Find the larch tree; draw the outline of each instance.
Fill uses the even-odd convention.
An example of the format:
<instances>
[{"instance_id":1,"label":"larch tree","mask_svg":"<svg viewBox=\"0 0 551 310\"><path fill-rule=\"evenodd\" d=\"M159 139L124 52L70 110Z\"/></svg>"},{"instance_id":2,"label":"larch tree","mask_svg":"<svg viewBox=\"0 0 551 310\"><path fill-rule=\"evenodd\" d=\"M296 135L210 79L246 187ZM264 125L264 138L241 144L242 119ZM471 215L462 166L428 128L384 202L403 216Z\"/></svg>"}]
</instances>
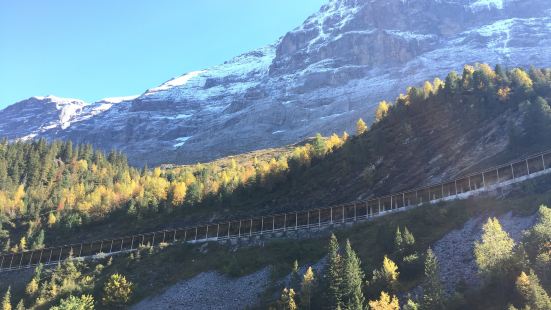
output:
<instances>
[{"instance_id":1,"label":"larch tree","mask_svg":"<svg viewBox=\"0 0 551 310\"><path fill-rule=\"evenodd\" d=\"M364 274L361 268L361 261L355 252L352 248L349 240L347 240L344 251L343 260L343 270L342 301L344 309L363 309L365 300L362 290L363 288Z\"/></svg>"},{"instance_id":2,"label":"larch tree","mask_svg":"<svg viewBox=\"0 0 551 310\"><path fill-rule=\"evenodd\" d=\"M170 190L172 198L172 205L174 206L178 206L182 204L183 204L185 197L186 197L187 187L185 182L174 182L171 186L171 190Z\"/></svg>"},{"instance_id":3,"label":"larch tree","mask_svg":"<svg viewBox=\"0 0 551 310\"><path fill-rule=\"evenodd\" d=\"M280 299L278 303L280 307L280 309L285 310L297 310L297 306L295 300L295 292L291 287L290 289L284 288L281 295Z\"/></svg>"},{"instance_id":4,"label":"larch tree","mask_svg":"<svg viewBox=\"0 0 551 310\"><path fill-rule=\"evenodd\" d=\"M541 285L539 279L535 273L531 271L528 276L526 273L522 272L517 279L515 283L516 288L517 292L520 296L524 304L523 309L546 310L551 308L551 299L545 290Z\"/></svg>"},{"instance_id":5,"label":"larch tree","mask_svg":"<svg viewBox=\"0 0 551 310\"><path fill-rule=\"evenodd\" d=\"M385 101L381 101L378 106L375 114L375 118L377 122L381 121L388 113L390 107L389 103Z\"/></svg>"},{"instance_id":6,"label":"larch tree","mask_svg":"<svg viewBox=\"0 0 551 310\"><path fill-rule=\"evenodd\" d=\"M425 276L423 287L423 309L443 309L444 290L441 283L439 270L437 258L429 247L426 254L424 270Z\"/></svg>"},{"instance_id":7,"label":"larch tree","mask_svg":"<svg viewBox=\"0 0 551 310\"><path fill-rule=\"evenodd\" d=\"M474 253L476 262L480 273L490 278L496 276L503 275L510 269L513 256L513 249L515 245L514 240L503 230L499 221L495 218L489 218L487 222L483 226L483 232L481 240L475 242Z\"/></svg>"},{"instance_id":8,"label":"larch tree","mask_svg":"<svg viewBox=\"0 0 551 310\"><path fill-rule=\"evenodd\" d=\"M67 298L61 300L59 305L51 308L51 310L94 310L94 300L92 295L83 295L80 297L72 296L72 295Z\"/></svg>"},{"instance_id":9,"label":"larch tree","mask_svg":"<svg viewBox=\"0 0 551 310\"><path fill-rule=\"evenodd\" d=\"M11 297L11 287L8 287L8 288L3 298L2 303L2 310L12 310Z\"/></svg>"},{"instance_id":10,"label":"larch tree","mask_svg":"<svg viewBox=\"0 0 551 310\"><path fill-rule=\"evenodd\" d=\"M433 86L429 81L425 81L423 87L423 89L425 97L426 98L433 94L434 90Z\"/></svg>"},{"instance_id":11,"label":"larch tree","mask_svg":"<svg viewBox=\"0 0 551 310\"><path fill-rule=\"evenodd\" d=\"M366 124L363 120L362 118L359 118L356 124L356 134L357 136L361 135L366 132L368 128Z\"/></svg>"},{"instance_id":12,"label":"larch tree","mask_svg":"<svg viewBox=\"0 0 551 310\"><path fill-rule=\"evenodd\" d=\"M398 282L399 273L398 271L398 267L395 262L390 259L386 256L385 255L383 262L382 272L383 278L386 282L391 288L396 289Z\"/></svg>"},{"instance_id":13,"label":"larch tree","mask_svg":"<svg viewBox=\"0 0 551 310\"><path fill-rule=\"evenodd\" d=\"M309 310L310 308L312 296L313 291L315 283L315 278L314 273L311 267L308 267L308 268L303 276L302 282L301 285L301 294L300 298L301 304L303 308Z\"/></svg>"},{"instance_id":14,"label":"larch tree","mask_svg":"<svg viewBox=\"0 0 551 310\"><path fill-rule=\"evenodd\" d=\"M387 292L382 291L379 300L369 301L369 309L372 310L400 310L399 301L397 297L393 295L394 296L390 296Z\"/></svg>"},{"instance_id":15,"label":"larch tree","mask_svg":"<svg viewBox=\"0 0 551 310\"><path fill-rule=\"evenodd\" d=\"M23 299L21 299L16 306L16 308L14 309L19 310L24 310L26 309L25 306Z\"/></svg>"},{"instance_id":16,"label":"larch tree","mask_svg":"<svg viewBox=\"0 0 551 310\"><path fill-rule=\"evenodd\" d=\"M129 281L123 275L117 274L113 274L106 283L104 287L102 300L105 305L118 306L123 306L129 302L132 295L133 284Z\"/></svg>"}]
</instances>

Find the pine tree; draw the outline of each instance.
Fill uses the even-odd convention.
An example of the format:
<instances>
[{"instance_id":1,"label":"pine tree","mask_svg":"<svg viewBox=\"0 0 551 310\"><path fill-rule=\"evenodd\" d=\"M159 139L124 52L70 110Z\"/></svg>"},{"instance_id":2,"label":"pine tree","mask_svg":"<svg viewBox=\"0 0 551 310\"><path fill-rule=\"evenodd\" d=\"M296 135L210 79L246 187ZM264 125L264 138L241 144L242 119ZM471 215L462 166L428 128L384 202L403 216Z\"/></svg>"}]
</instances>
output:
<instances>
[{"instance_id":1,"label":"pine tree","mask_svg":"<svg viewBox=\"0 0 551 310\"><path fill-rule=\"evenodd\" d=\"M290 288L297 289L299 288L300 283L300 279L298 262L296 259L293 263L292 270L291 268L290 283Z\"/></svg>"},{"instance_id":2,"label":"pine tree","mask_svg":"<svg viewBox=\"0 0 551 310\"><path fill-rule=\"evenodd\" d=\"M45 230L41 229L36 237L35 237L31 247L33 250L36 249L40 249L44 247L44 231Z\"/></svg>"},{"instance_id":3,"label":"pine tree","mask_svg":"<svg viewBox=\"0 0 551 310\"><path fill-rule=\"evenodd\" d=\"M356 125L356 134L357 136L361 135L366 132L368 128L366 124L361 117L357 122Z\"/></svg>"},{"instance_id":4,"label":"pine tree","mask_svg":"<svg viewBox=\"0 0 551 310\"><path fill-rule=\"evenodd\" d=\"M342 302L342 287L343 279L342 274L343 264L341 255L339 253L339 248L338 241L335 235L333 233L330 238L328 250L328 268L327 272L328 290L328 299L329 305L333 310L341 306Z\"/></svg>"},{"instance_id":5,"label":"pine tree","mask_svg":"<svg viewBox=\"0 0 551 310\"><path fill-rule=\"evenodd\" d=\"M415 242L415 239L413 235L408 229L407 227L404 227L403 237L404 245L410 249L414 246Z\"/></svg>"},{"instance_id":6,"label":"pine tree","mask_svg":"<svg viewBox=\"0 0 551 310\"><path fill-rule=\"evenodd\" d=\"M444 293L440 278L438 263L437 259L432 250L429 248L426 253L425 266L425 277L423 287L423 309L443 309L443 303Z\"/></svg>"},{"instance_id":7,"label":"pine tree","mask_svg":"<svg viewBox=\"0 0 551 310\"><path fill-rule=\"evenodd\" d=\"M399 301L397 297L395 296L391 296L385 292L383 291L382 290L379 300L371 301L369 301L369 309L372 310L398 310L400 309L399 305Z\"/></svg>"},{"instance_id":8,"label":"pine tree","mask_svg":"<svg viewBox=\"0 0 551 310\"><path fill-rule=\"evenodd\" d=\"M300 297L301 304L304 309L310 309L312 294L315 282L314 283L315 279L313 271L311 267L308 267L308 268L305 273L301 284L301 299Z\"/></svg>"},{"instance_id":9,"label":"pine tree","mask_svg":"<svg viewBox=\"0 0 551 310\"><path fill-rule=\"evenodd\" d=\"M8 288L4 296L2 303L3 310L12 310L11 299L11 287L8 287Z\"/></svg>"},{"instance_id":10,"label":"pine tree","mask_svg":"<svg viewBox=\"0 0 551 310\"><path fill-rule=\"evenodd\" d=\"M361 267L361 263L359 258L352 248L349 240L347 240L344 252L343 261L343 287L342 291L343 309L362 309L365 301L362 290L364 275Z\"/></svg>"},{"instance_id":11,"label":"pine tree","mask_svg":"<svg viewBox=\"0 0 551 310\"><path fill-rule=\"evenodd\" d=\"M315 156L320 157L324 156L326 154L327 150L326 142L325 141L321 135L319 132L318 135L317 133L313 142L313 148Z\"/></svg>"},{"instance_id":12,"label":"pine tree","mask_svg":"<svg viewBox=\"0 0 551 310\"><path fill-rule=\"evenodd\" d=\"M496 218L489 218L487 222L483 226L483 233L481 241L476 241L474 249L475 259L480 272L484 275L491 278L495 276L502 276L510 269L513 256L514 241L509 236L502 228L499 222Z\"/></svg>"},{"instance_id":13,"label":"pine tree","mask_svg":"<svg viewBox=\"0 0 551 310\"><path fill-rule=\"evenodd\" d=\"M404 242L401 231L399 225L396 230L394 241L394 246L395 252L400 253L402 253L404 248Z\"/></svg>"}]
</instances>

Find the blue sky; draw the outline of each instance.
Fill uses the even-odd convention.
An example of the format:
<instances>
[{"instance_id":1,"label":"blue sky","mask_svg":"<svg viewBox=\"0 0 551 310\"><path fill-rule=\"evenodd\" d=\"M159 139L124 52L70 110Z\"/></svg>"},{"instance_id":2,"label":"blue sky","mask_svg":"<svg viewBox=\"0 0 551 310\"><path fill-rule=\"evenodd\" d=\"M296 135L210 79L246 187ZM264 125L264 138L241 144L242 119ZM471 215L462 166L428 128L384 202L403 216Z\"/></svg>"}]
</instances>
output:
<instances>
[{"instance_id":1,"label":"blue sky","mask_svg":"<svg viewBox=\"0 0 551 310\"><path fill-rule=\"evenodd\" d=\"M271 43L291 29L301 24L304 19L318 10L328 0L161 0L157 1L127 0L96 0L92 1L56 0L0 0L0 108L31 96L52 95L77 98L92 102L101 98L139 94L149 88L156 86L173 77L220 63L243 52Z\"/></svg>"}]
</instances>

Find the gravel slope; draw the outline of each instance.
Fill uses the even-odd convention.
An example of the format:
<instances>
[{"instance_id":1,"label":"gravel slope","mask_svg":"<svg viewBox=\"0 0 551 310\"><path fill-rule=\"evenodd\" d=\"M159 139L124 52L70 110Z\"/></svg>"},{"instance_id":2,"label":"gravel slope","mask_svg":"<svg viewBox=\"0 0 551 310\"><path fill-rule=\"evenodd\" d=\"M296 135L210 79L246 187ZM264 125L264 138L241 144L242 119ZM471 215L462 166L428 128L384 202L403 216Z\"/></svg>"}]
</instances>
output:
<instances>
[{"instance_id":1,"label":"gravel slope","mask_svg":"<svg viewBox=\"0 0 551 310\"><path fill-rule=\"evenodd\" d=\"M457 284L462 281L469 285L476 285L480 284L480 280L477 274L477 267L474 258L474 241L481 239L482 230L482 226L486 221L488 217L478 217L469 220L461 229L452 231L441 239L433 246L433 250L439 261L441 277L447 292L452 292ZM522 237L522 231L527 229L534 225L535 221L535 215L524 217L516 217L510 212L498 217L498 218L504 230L508 232L511 237L517 241Z\"/></svg>"},{"instance_id":2,"label":"gravel slope","mask_svg":"<svg viewBox=\"0 0 551 310\"><path fill-rule=\"evenodd\" d=\"M172 286L161 294L147 299L135 305L131 309L137 310L144 309L150 310L161 309L244 309L256 303L260 294L267 288L270 273L268 267L257 272L243 277L232 279L215 272L208 272L202 273L191 279L186 280Z\"/></svg>"}]
</instances>

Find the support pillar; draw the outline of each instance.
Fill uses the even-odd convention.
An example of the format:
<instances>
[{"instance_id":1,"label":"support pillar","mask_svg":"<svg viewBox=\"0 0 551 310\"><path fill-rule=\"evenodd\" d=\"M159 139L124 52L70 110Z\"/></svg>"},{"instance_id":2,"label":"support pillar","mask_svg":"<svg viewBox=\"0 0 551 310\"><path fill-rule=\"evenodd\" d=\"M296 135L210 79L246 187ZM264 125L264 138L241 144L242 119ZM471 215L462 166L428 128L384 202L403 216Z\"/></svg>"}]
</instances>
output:
<instances>
[{"instance_id":1,"label":"support pillar","mask_svg":"<svg viewBox=\"0 0 551 310\"><path fill-rule=\"evenodd\" d=\"M264 218L262 215L261 220L261 230L260 234L262 235L263 234L264 222Z\"/></svg>"}]
</instances>

